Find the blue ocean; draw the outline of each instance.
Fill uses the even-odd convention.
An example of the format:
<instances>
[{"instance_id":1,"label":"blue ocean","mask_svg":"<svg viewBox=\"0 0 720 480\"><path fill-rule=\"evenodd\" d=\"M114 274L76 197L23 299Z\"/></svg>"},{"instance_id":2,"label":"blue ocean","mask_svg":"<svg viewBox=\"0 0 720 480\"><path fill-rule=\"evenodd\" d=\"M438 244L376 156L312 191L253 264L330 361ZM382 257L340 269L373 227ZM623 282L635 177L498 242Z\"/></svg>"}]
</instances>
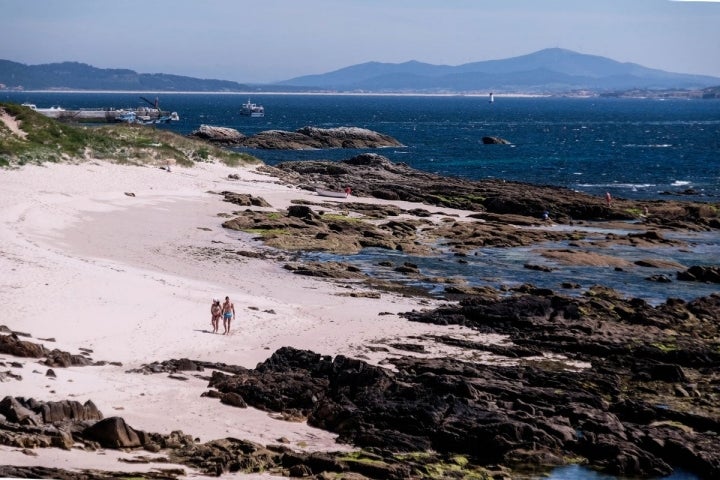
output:
<instances>
[{"instance_id":1,"label":"blue ocean","mask_svg":"<svg viewBox=\"0 0 720 480\"><path fill-rule=\"evenodd\" d=\"M163 109L179 112L181 120L163 127L186 135L203 124L232 127L247 135L270 129L295 130L304 126L330 127L345 126L363 127L393 136L407 146L379 152L392 160L404 162L420 170L473 179L495 178L561 186L597 195L609 191L616 197L638 199L659 199L682 193L686 199L715 202L720 201L720 101L675 99L547 98L496 97L492 104L483 96L376 96L354 95L252 95L251 100L265 107L265 118L250 118L239 115L241 104L248 100L248 95L230 94L42 93L22 92L0 92L1 101L28 102L43 106L59 105L67 109L101 107L119 108L146 105L140 95L153 101L157 96ZM298 151L263 151L252 152L268 164L287 160L348 158L357 152L344 150ZM482 136L498 136L511 141L511 146L482 145Z\"/></svg>"},{"instance_id":2,"label":"blue ocean","mask_svg":"<svg viewBox=\"0 0 720 480\"><path fill-rule=\"evenodd\" d=\"M240 116L240 105L248 100L248 94L182 94L1 92L0 101L29 102L45 108L55 104L67 108L121 108L145 105L140 95L153 101L157 95L162 109L179 112L180 122L159 126L186 135L204 124L234 128L247 135L270 129L293 130L306 126L327 127L358 126L393 136L406 146L376 151L390 159L429 172L472 179L496 178L565 187L601 197L608 190L616 198L643 199L681 199L720 203L720 101L715 100L495 97L493 104L481 96L399 96L251 94L251 100L266 107L263 119ZM387 258L397 262L408 261L418 264L426 276L461 276L471 284L507 285L529 283L555 289L570 276L585 287L599 283L658 304L671 296L688 299L718 291L716 286L674 281L669 283L648 282L643 272L580 267L554 275L522 268L529 258L538 263L531 248L479 250L460 265L451 255L428 258L412 258L399 252L367 251L355 256L330 258L354 263L380 277L377 260ZM689 246L669 256L684 265L720 265L720 240L716 232L680 236ZM249 151L271 166L283 161L316 159L341 160L365 151L335 150L300 151ZM557 480L574 479L597 480L611 479L576 466L558 468L547 478ZM613 254L635 259L639 256L666 257L662 249L642 251L619 248ZM483 145L482 136L500 136L513 145ZM690 480L696 476L678 472L667 479ZM588 234L602 237L606 232L588 227ZM308 259L330 259L322 254L308 254ZM564 247L552 244L544 247Z\"/></svg>"}]
</instances>

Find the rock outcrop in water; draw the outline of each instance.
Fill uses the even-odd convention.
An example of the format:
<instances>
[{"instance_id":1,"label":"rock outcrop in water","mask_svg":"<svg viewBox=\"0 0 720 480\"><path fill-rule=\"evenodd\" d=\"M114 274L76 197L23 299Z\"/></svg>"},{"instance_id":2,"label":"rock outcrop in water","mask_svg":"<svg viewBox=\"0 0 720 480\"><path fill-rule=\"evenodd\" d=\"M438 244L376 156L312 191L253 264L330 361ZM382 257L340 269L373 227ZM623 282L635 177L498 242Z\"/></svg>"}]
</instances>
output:
<instances>
[{"instance_id":1,"label":"rock outcrop in water","mask_svg":"<svg viewBox=\"0 0 720 480\"><path fill-rule=\"evenodd\" d=\"M482 139L483 144L490 145L509 145L512 143L507 140L499 137L491 136L483 136Z\"/></svg>"},{"instance_id":2,"label":"rock outcrop in water","mask_svg":"<svg viewBox=\"0 0 720 480\"><path fill-rule=\"evenodd\" d=\"M264 149L298 150L332 148L348 148L357 149L402 146L400 142L390 136L366 129L354 127L320 128L307 126L293 132L278 130L267 130L251 136L246 136L236 130L230 128L202 125L199 129L191 133L190 137L199 138L217 144L231 146L242 146L251 148Z\"/></svg>"}]
</instances>

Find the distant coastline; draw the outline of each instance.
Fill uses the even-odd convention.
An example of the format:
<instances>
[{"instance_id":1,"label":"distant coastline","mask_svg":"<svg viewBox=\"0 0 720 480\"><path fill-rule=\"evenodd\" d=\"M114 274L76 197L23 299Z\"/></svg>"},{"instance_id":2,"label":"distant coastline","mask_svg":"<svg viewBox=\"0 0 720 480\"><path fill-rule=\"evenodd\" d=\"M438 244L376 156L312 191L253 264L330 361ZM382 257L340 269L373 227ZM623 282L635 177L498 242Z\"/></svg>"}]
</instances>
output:
<instances>
[{"instance_id":1,"label":"distant coastline","mask_svg":"<svg viewBox=\"0 0 720 480\"><path fill-rule=\"evenodd\" d=\"M344 92L314 91L294 92L269 90L265 91L250 90L244 91L205 91L141 90L82 90L76 89L68 90L48 89L26 90L0 89L0 95L6 93L19 94L46 93L57 94L139 94L166 95L170 94L185 95L225 95L254 96L273 95L296 96L347 96L394 97L487 97L490 92L471 92L467 93L457 92L436 93L418 92ZM717 96L705 97L704 90L643 91L621 92L577 92L555 93L501 93L493 92L495 98L581 98L595 99L599 98L670 99L708 99L718 98Z\"/></svg>"}]
</instances>

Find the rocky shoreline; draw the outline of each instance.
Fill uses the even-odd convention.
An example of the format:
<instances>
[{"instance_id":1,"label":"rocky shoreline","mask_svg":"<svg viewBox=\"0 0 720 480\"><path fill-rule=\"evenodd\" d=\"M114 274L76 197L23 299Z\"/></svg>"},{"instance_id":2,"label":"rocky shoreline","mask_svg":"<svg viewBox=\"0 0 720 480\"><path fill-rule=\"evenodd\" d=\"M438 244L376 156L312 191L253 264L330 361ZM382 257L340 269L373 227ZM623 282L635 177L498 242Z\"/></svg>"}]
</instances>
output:
<instances>
[{"instance_id":1,"label":"rocky shoreline","mask_svg":"<svg viewBox=\"0 0 720 480\"><path fill-rule=\"evenodd\" d=\"M229 437L202 443L182 431L161 434L136 430L119 416L105 417L90 400L53 402L7 395L0 402L0 443L31 452L35 448L147 451L147 461L186 466L211 476L234 472L261 472L305 478L473 478L514 479L541 473L561 465L580 464L612 475L655 478L681 468L705 479L720 477L720 322L720 293L686 301L671 298L655 306L599 285L573 296L529 285L504 290L456 284L449 278L438 278L446 304L431 311L403 313L407 321L462 326L507 339L502 343L480 343L443 335L365 345L364 349L396 352L379 366L359 358L282 347L254 368L188 359L168 359L125 372L129 375L169 375L180 383L190 375L208 382L202 401L262 409L288 421L301 421L338 434L340 441L359 448L352 452L302 452L291 449L281 437L271 446ZM439 241L461 258L479 247L506 248L562 239L581 253L585 236L579 229L549 230L541 215L548 210L554 223L569 227L635 221L633 233L605 235L605 245L656 245L684 248L667 234L680 231L715 232L720 228L716 205L676 201L633 201L617 199L610 207L601 199L560 188L494 180L474 182L423 173L371 153L338 162L294 162L259 169L279 181L308 190L353 188L353 199L294 202L285 212L271 211L272 206L260 197L228 190L217 193L239 209L222 221L226 229L248 232L275 249L270 253L240 252L236 255L263 255L297 274L318 276L347 286L348 295L380 295L386 290L421 296L429 293L371 279L351 265L322 262L313 265L295 259L291 252L312 250L351 253L370 247L417 255L432 254ZM77 366L88 368L103 364L90 359L91 350L76 354L46 349L21 332L2 329L0 353L39 361L48 370ZM47 478L115 478L126 474L108 471L71 472L60 468L0 466L0 476ZM718 265L677 266L679 280L717 282ZM131 474L135 478L182 478L185 470L171 468ZM435 345L453 345L467 353L467 358L436 357L432 352ZM568 263L607 261L597 256L560 252ZM361 202L362 197L413 203L413 207ZM407 264L393 266L405 276L421 276L417 266ZM13 362L2 363L4 377L17 382Z\"/></svg>"},{"instance_id":2,"label":"rocky shoreline","mask_svg":"<svg viewBox=\"0 0 720 480\"><path fill-rule=\"evenodd\" d=\"M429 313L407 313L408 320L469 326L482 332L507 335L510 342L507 346L462 345L517 360L510 368L449 359L407 357L390 361L391 369L377 368L358 360L322 357L321 353L281 350L255 370L229 376L218 373L210 384L224 395L234 394L249 405L308 419L309 423L341 434L341 439L355 445L398 452L433 451L464 455L483 466L502 465L516 472L567 464L569 459L615 475L652 478L683 468L707 479L720 475L717 432L720 420L720 343L717 328L720 309L720 293L687 302L671 298L656 307L601 286L591 287L584 295L571 297L528 285L508 291L452 285L451 279L435 279L446 284L445 295L461 302ZM415 202L436 207L470 209L473 221L464 222L445 214L439 222L425 209L406 210L384 206L368 207L350 199L339 205L327 202L291 207L287 217L264 218L261 212L244 211L223 225L230 229L277 232L259 237L277 248L352 253L370 246L420 255L431 251L430 239L439 239L460 255L478 247L510 247L563 239L580 248L584 236L580 230L544 231L541 212L551 210L553 222L573 226L602 224L612 229L612 221L636 221L636 232L606 235L606 245L683 247L664 236L677 231L715 231L720 227L715 206L700 203L616 200L611 207L599 199L566 189L492 180L475 182L434 176L370 153L341 162L291 162L264 168L287 182L301 187L337 189L350 184L355 196ZM362 277L352 266L321 263L286 266L298 274L347 279ZM717 266L678 266L677 279L716 282ZM608 258L578 251L556 252L570 264L608 262ZM365 219L324 215L325 208L355 213ZM405 347L423 357L423 341ZM409 275L420 273L407 263L402 271ZM457 343L456 339L436 338L428 341ZM584 364L585 368L573 368L573 362ZM290 229L292 236L276 233Z\"/></svg>"}]
</instances>

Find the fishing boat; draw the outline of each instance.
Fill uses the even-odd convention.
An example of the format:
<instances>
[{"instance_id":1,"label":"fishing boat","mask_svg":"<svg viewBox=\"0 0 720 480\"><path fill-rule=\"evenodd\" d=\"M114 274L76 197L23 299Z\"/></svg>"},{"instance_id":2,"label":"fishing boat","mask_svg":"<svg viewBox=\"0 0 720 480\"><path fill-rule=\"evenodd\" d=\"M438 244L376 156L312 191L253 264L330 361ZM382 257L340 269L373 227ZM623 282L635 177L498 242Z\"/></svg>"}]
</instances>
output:
<instances>
[{"instance_id":1,"label":"fishing boat","mask_svg":"<svg viewBox=\"0 0 720 480\"><path fill-rule=\"evenodd\" d=\"M241 106L240 114L244 116L257 117L264 117L264 106L253 103L249 100Z\"/></svg>"}]
</instances>

